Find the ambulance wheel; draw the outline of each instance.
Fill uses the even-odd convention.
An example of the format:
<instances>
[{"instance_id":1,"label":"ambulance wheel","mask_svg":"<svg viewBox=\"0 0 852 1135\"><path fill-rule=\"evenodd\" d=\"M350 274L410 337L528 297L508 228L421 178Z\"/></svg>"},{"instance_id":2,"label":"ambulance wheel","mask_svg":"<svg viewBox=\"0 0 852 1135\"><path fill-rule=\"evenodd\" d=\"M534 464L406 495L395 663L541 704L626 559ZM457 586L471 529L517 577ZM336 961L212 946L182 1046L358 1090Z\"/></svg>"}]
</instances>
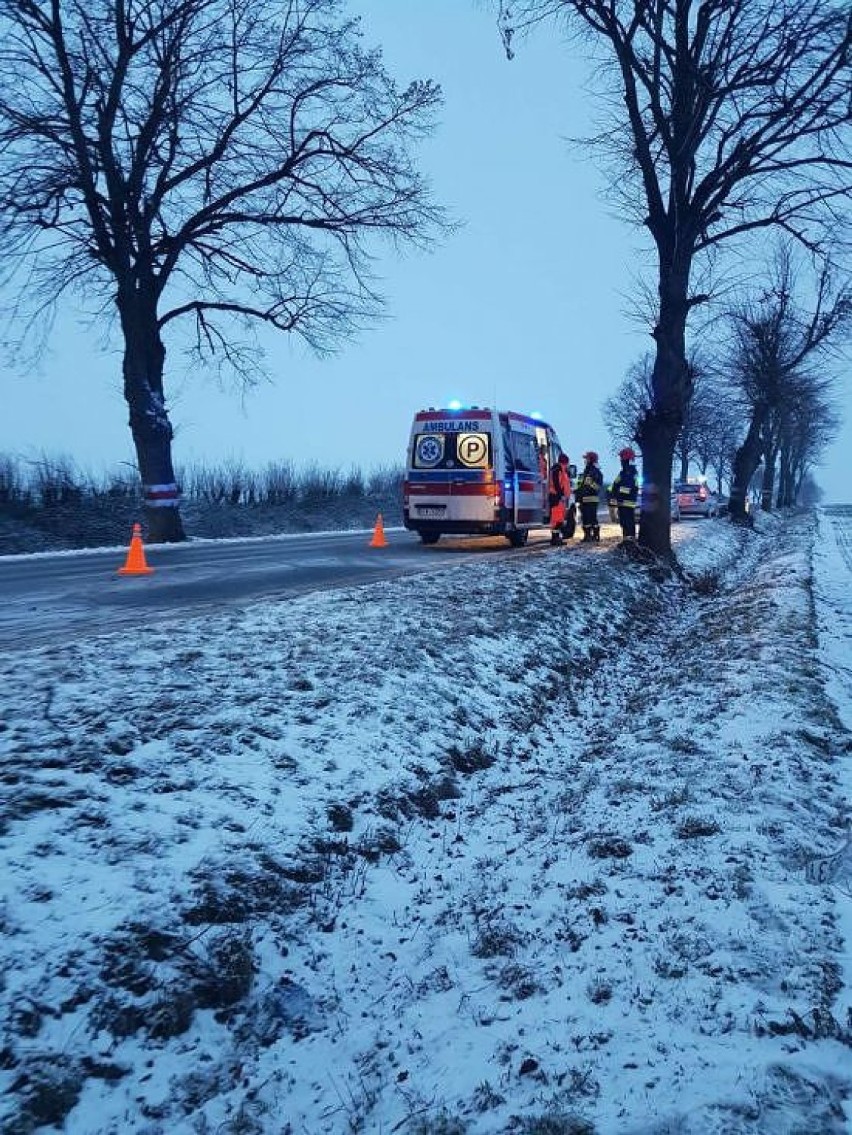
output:
<instances>
[{"instance_id":1,"label":"ambulance wheel","mask_svg":"<svg viewBox=\"0 0 852 1135\"><path fill-rule=\"evenodd\" d=\"M511 546L519 548L526 545L528 537L528 530L524 529L525 530L515 530L507 534Z\"/></svg>"},{"instance_id":2,"label":"ambulance wheel","mask_svg":"<svg viewBox=\"0 0 852 1135\"><path fill-rule=\"evenodd\" d=\"M439 541L441 534L440 532L421 532L419 534L421 542L425 545L434 545Z\"/></svg>"}]
</instances>

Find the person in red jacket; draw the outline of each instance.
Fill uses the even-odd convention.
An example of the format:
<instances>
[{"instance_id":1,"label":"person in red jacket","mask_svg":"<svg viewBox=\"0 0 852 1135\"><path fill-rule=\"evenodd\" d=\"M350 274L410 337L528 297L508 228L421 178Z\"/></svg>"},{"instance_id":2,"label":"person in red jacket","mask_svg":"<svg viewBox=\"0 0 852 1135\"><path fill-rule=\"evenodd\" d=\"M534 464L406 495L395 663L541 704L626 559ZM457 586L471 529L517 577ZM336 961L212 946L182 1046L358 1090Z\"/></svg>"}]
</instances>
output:
<instances>
[{"instance_id":1,"label":"person in red jacket","mask_svg":"<svg viewBox=\"0 0 852 1135\"><path fill-rule=\"evenodd\" d=\"M562 544L564 535L573 535L573 528L569 511L570 506L571 484L569 469L569 459L566 453L561 453L551 472L549 497L550 511L551 543L555 545Z\"/></svg>"}]
</instances>

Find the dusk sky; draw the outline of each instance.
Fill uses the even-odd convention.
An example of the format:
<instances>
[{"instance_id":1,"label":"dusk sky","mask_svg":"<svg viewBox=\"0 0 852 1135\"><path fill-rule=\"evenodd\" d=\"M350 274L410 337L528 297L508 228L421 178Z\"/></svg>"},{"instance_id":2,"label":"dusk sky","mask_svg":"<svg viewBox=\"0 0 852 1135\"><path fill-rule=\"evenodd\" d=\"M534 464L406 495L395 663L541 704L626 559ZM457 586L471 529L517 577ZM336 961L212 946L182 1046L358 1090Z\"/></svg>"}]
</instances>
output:
<instances>
[{"instance_id":1,"label":"dusk sky","mask_svg":"<svg viewBox=\"0 0 852 1135\"><path fill-rule=\"evenodd\" d=\"M273 459L349 469L401 463L413 413L423 407L445 405L450 400L540 414L554 425L573 461L588 447L600 451L605 475L617 467L601 408L633 362L652 346L648 333L627 314L637 286L636 269L651 262L642 234L613 215L603 196L605 177L571 139L594 131L594 106L583 86L585 75L579 47L561 42L553 27L519 45L513 62L506 59L490 6L482 0L352 0L350 10L362 13L365 42L382 45L387 66L400 82L427 76L442 84L445 103L437 129L420 149L420 165L433 182L435 198L465 225L430 253L382 254L378 267L387 301L386 318L327 359L317 359L292 336L266 339L270 383L243 394L196 373L189 376L177 350L167 358L166 392L175 432L175 464L239 460L257 469ZM122 392L119 341L104 344L104 328L64 311L37 373L3 370L4 413L0 423L0 451L25 459L64 454L84 468L99 471L133 459ZM817 476L830 501L848 500L843 477L852 434L849 423Z\"/></svg>"}]
</instances>

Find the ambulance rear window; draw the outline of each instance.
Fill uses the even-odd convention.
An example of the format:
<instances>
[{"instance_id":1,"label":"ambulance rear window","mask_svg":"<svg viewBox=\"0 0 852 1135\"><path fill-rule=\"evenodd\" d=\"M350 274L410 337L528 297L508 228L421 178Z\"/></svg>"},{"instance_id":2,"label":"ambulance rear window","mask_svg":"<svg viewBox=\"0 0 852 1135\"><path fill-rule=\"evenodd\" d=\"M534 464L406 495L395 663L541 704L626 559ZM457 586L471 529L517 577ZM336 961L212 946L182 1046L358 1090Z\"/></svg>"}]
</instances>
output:
<instances>
[{"instance_id":1,"label":"ambulance rear window","mask_svg":"<svg viewBox=\"0 0 852 1135\"><path fill-rule=\"evenodd\" d=\"M413 467L419 469L464 468L476 469L489 468L492 464L492 441L490 433L486 431L476 432L444 433L433 432L416 434L413 441L412 462Z\"/></svg>"},{"instance_id":2,"label":"ambulance rear window","mask_svg":"<svg viewBox=\"0 0 852 1135\"><path fill-rule=\"evenodd\" d=\"M534 435L512 430L511 435L511 446L515 467L521 470L534 471L539 470L538 447Z\"/></svg>"}]
</instances>

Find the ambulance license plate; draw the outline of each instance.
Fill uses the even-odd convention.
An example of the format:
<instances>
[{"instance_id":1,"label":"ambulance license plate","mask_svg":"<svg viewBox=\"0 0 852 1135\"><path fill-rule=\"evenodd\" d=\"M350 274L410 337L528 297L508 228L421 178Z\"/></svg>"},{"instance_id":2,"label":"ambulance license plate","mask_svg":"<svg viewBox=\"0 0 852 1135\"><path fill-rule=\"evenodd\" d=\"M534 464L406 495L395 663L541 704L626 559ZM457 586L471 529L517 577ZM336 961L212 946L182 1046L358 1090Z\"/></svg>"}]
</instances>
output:
<instances>
[{"instance_id":1,"label":"ambulance license plate","mask_svg":"<svg viewBox=\"0 0 852 1135\"><path fill-rule=\"evenodd\" d=\"M436 506L432 507L426 506L416 506L419 518L430 519L440 519L444 517L445 513L445 506Z\"/></svg>"}]
</instances>

